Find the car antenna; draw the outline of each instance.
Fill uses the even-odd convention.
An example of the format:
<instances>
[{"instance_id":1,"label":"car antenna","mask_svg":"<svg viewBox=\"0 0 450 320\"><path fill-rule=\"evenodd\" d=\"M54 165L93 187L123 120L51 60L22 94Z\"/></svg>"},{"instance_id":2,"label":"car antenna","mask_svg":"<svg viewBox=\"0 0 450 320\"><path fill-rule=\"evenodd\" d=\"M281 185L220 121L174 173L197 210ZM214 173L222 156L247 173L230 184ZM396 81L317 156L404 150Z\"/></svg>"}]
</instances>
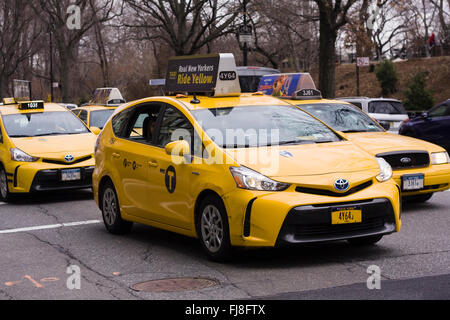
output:
<instances>
[{"instance_id":1,"label":"car antenna","mask_svg":"<svg viewBox=\"0 0 450 320\"><path fill-rule=\"evenodd\" d=\"M200 104L200 100L197 99L196 93L193 93L193 99L189 102L192 104Z\"/></svg>"}]
</instances>

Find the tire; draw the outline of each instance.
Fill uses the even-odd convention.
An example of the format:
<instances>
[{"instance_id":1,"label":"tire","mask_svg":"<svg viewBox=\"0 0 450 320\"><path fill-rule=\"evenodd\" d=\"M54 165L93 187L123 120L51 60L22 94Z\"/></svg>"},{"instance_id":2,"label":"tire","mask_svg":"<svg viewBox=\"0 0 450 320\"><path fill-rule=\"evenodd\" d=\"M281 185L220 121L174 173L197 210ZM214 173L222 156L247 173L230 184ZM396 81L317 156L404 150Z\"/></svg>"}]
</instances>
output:
<instances>
[{"instance_id":1,"label":"tire","mask_svg":"<svg viewBox=\"0 0 450 320\"><path fill-rule=\"evenodd\" d=\"M374 236L371 236L356 238L349 239L347 240L350 244L360 246L366 246L373 245L380 241L383 237L383 235L378 235Z\"/></svg>"},{"instance_id":2,"label":"tire","mask_svg":"<svg viewBox=\"0 0 450 320\"><path fill-rule=\"evenodd\" d=\"M4 168L1 164L0 166L0 200L4 202L7 202L11 201L12 196L10 192L9 191L8 183L7 179L8 180L5 169Z\"/></svg>"},{"instance_id":3,"label":"tire","mask_svg":"<svg viewBox=\"0 0 450 320\"><path fill-rule=\"evenodd\" d=\"M103 187L101 191L102 217L106 228L110 233L119 235L120 234L125 234L131 231L133 223L128 221L123 220L120 213L120 208L118 200L117 194L113 185L109 180Z\"/></svg>"},{"instance_id":4,"label":"tire","mask_svg":"<svg viewBox=\"0 0 450 320\"><path fill-rule=\"evenodd\" d=\"M223 202L218 196L209 195L201 202L197 216L197 233L204 250L210 259L217 262L223 262L228 260L231 256L232 247L230 241L228 218Z\"/></svg>"},{"instance_id":5,"label":"tire","mask_svg":"<svg viewBox=\"0 0 450 320\"><path fill-rule=\"evenodd\" d=\"M405 202L412 203L424 203L431 199L433 195L433 193L427 193L429 194L415 195L417 196L404 197Z\"/></svg>"}]
</instances>

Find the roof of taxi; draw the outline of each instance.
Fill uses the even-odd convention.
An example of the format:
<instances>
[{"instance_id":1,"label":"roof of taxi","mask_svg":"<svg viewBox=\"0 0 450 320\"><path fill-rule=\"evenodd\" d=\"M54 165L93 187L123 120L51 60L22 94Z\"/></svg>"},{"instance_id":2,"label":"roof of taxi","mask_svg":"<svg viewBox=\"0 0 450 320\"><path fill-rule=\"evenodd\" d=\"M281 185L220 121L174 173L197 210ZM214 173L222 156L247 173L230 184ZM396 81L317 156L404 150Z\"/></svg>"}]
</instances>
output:
<instances>
[{"instance_id":1,"label":"roof of taxi","mask_svg":"<svg viewBox=\"0 0 450 320\"><path fill-rule=\"evenodd\" d=\"M17 114L29 113L50 112L62 112L66 111L67 112L71 112L68 109L58 104L54 103L44 103L44 110L40 109L32 110L19 110L18 108L18 104L4 105L0 106L0 115Z\"/></svg>"},{"instance_id":2,"label":"roof of taxi","mask_svg":"<svg viewBox=\"0 0 450 320\"><path fill-rule=\"evenodd\" d=\"M246 106L269 105L289 105L289 103L277 98L271 96L259 94L249 94L245 93L238 96L226 97L218 97L196 96L199 103L193 103L194 96L176 97L169 97L183 103L189 110L211 109L216 108L237 107Z\"/></svg>"},{"instance_id":3,"label":"roof of taxi","mask_svg":"<svg viewBox=\"0 0 450 320\"><path fill-rule=\"evenodd\" d=\"M113 110L117 108L116 106L114 107L109 106L93 105L87 105L85 106L81 106L77 108L73 109L73 111L82 109L85 110L91 111L102 110Z\"/></svg>"}]
</instances>

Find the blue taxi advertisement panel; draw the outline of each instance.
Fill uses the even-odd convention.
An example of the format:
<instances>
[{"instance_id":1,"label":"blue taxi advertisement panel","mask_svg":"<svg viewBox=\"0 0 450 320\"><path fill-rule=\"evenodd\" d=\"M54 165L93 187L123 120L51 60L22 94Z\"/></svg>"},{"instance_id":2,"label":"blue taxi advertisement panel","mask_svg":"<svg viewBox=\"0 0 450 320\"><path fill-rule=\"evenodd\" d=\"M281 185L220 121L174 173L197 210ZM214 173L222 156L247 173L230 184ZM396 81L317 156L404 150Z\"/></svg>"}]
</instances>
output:
<instances>
[{"instance_id":1,"label":"blue taxi advertisement panel","mask_svg":"<svg viewBox=\"0 0 450 320\"><path fill-rule=\"evenodd\" d=\"M263 76L260 81L258 90L265 94L280 97L293 97L298 90L307 89L316 89L315 85L311 77L308 73L290 73L288 74L280 74Z\"/></svg>"},{"instance_id":2,"label":"blue taxi advertisement panel","mask_svg":"<svg viewBox=\"0 0 450 320\"><path fill-rule=\"evenodd\" d=\"M219 55L206 55L204 56L193 56L175 57L169 60L166 81L166 91L171 92L214 92L218 76L220 57Z\"/></svg>"}]
</instances>

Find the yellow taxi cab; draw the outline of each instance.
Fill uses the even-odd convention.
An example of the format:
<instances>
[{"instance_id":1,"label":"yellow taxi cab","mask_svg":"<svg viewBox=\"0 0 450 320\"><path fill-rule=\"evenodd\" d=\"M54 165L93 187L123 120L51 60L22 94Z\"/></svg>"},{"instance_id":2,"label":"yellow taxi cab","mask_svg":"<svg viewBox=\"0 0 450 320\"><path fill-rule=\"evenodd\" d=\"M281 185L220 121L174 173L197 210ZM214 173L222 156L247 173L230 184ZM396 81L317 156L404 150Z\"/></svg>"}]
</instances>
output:
<instances>
[{"instance_id":1,"label":"yellow taxi cab","mask_svg":"<svg viewBox=\"0 0 450 320\"><path fill-rule=\"evenodd\" d=\"M233 54L218 54L205 56L177 57L170 60L165 87L168 96L152 97L130 102L118 108L105 126L98 138L96 146L96 165L93 176L94 197L101 211L106 229L113 234L122 234L130 231L134 221L199 239L208 256L219 261L228 256L233 247L273 247L283 245L348 239L349 243L374 244L385 235L401 230L399 188L391 178L391 167L383 159L374 157L307 113L289 103L273 97L256 94L241 94Z\"/></svg>"},{"instance_id":2,"label":"yellow taxi cab","mask_svg":"<svg viewBox=\"0 0 450 320\"><path fill-rule=\"evenodd\" d=\"M106 122L113 113L116 108L125 102L118 88L97 88L94 92L93 97L88 104L71 110L72 112L82 120L94 133L98 134L101 130Z\"/></svg>"},{"instance_id":3,"label":"yellow taxi cab","mask_svg":"<svg viewBox=\"0 0 450 320\"><path fill-rule=\"evenodd\" d=\"M388 132L364 112L355 106L343 101L322 99L320 92L316 90L315 86L309 74L286 74L287 79L290 78L289 89L282 87L285 93L283 97L332 127L336 131L343 132L348 139L357 144L375 156L385 159L391 166L393 170L393 178L400 187L403 198L407 201L418 202L424 202L429 200L435 192L444 191L450 189L450 161L448 153L442 147L425 141ZM269 86L272 79L280 75L273 75L261 80L261 90L270 95ZM300 83L304 90L296 86Z\"/></svg>"},{"instance_id":4,"label":"yellow taxi cab","mask_svg":"<svg viewBox=\"0 0 450 320\"><path fill-rule=\"evenodd\" d=\"M57 104L40 101L18 101L22 99L6 98L0 108L0 201L9 201L13 195L33 192L70 189L90 188L92 184L92 174L95 165L94 148L96 137L77 117L64 107Z\"/></svg>"}]
</instances>

